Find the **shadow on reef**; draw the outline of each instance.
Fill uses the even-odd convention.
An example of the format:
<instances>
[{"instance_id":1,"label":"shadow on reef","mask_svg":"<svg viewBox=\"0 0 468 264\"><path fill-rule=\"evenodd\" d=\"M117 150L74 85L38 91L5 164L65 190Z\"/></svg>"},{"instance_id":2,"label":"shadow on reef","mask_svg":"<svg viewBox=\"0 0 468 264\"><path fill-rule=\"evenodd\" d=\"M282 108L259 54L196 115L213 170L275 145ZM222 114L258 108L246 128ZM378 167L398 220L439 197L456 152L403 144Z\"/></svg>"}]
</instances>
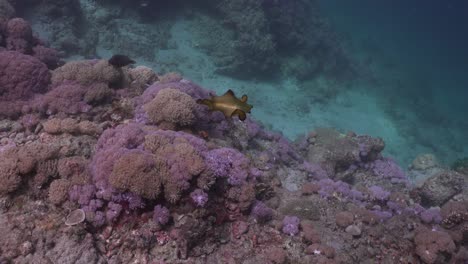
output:
<instances>
[{"instance_id":1,"label":"shadow on reef","mask_svg":"<svg viewBox=\"0 0 468 264\"><path fill-rule=\"evenodd\" d=\"M408 175L390 158L381 156L385 145L382 139L351 133L343 134L332 129L321 128L292 143L281 135L267 130L248 116L244 122L213 112L196 102L215 94L174 73L159 75L144 65L116 67L107 60L84 60L59 63L58 53L33 37L29 24L21 18L12 18L13 7L1 0L11 13L1 13L0 82L0 232L0 263L319 263L368 263L375 260L384 263L466 263L468 259L468 189L463 160L455 166L456 171L440 167L432 156L417 156ZM410 179L422 179L413 184Z\"/></svg>"}]
</instances>

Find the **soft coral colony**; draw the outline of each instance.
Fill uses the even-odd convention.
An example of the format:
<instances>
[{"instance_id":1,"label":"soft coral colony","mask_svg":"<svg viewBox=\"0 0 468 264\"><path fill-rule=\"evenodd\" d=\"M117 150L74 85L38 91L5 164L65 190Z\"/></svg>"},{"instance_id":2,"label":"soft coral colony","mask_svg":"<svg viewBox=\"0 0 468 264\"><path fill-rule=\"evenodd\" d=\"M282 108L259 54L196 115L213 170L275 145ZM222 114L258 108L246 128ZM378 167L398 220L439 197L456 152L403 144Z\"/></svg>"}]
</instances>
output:
<instances>
[{"instance_id":1,"label":"soft coral colony","mask_svg":"<svg viewBox=\"0 0 468 264\"><path fill-rule=\"evenodd\" d=\"M412 187L402 169L391 159L383 157L384 141L355 133L342 134L330 129L318 129L293 143L276 133L269 132L243 113L236 112L244 122L224 117L233 111L212 112L206 105L222 101L211 92L174 73L158 75L147 67L115 67L106 60L60 62L55 51L48 48L32 36L32 31L26 20L5 18L1 21L0 76L0 177L1 213L0 262L39 263L49 260L58 263L363 263L368 259L391 263L462 263L467 260L468 216L465 191L466 177L454 171L440 169L417 188ZM222 99L242 105L248 98L237 99L231 91ZM75 215L78 221L63 221L70 211ZM241 110L247 112L252 108L244 104Z\"/></svg>"}]
</instances>

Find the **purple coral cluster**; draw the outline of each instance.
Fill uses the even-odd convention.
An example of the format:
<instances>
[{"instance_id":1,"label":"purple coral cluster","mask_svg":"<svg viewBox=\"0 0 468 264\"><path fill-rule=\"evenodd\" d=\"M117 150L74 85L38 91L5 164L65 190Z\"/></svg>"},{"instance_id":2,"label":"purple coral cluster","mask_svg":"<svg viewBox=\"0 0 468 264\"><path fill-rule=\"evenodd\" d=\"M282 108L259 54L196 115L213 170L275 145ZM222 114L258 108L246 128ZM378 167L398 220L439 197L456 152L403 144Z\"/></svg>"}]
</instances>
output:
<instances>
[{"instance_id":1,"label":"purple coral cluster","mask_svg":"<svg viewBox=\"0 0 468 264\"><path fill-rule=\"evenodd\" d=\"M318 193L323 197L326 198L339 195L340 197L347 198L353 201L361 201L365 199L365 197L363 193L353 188L348 184L342 181L333 181L332 179L326 178L327 179L322 179L317 182L319 189Z\"/></svg>"},{"instance_id":2,"label":"purple coral cluster","mask_svg":"<svg viewBox=\"0 0 468 264\"><path fill-rule=\"evenodd\" d=\"M165 207L160 205L156 205L154 208L153 213L153 220L157 223L161 225L165 225L169 222L170 218L170 214L169 210Z\"/></svg>"},{"instance_id":3,"label":"purple coral cluster","mask_svg":"<svg viewBox=\"0 0 468 264\"><path fill-rule=\"evenodd\" d=\"M58 52L52 49L45 47L41 41L33 36L32 30L30 24L22 18L12 18L14 10L8 2L4 3L2 1L0 16L0 117L16 118L22 113L23 107L28 105L27 101L36 94L45 93L49 88L51 76L49 69L55 69L60 63Z\"/></svg>"},{"instance_id":4,"label":"purple coral cluster","mask_svg":"<svg viewBox=\"0 0 468 264\"><path fill-rule=\"evenodd\" d=\"M207 167L216 177L221 178L227 178L229 183L232 185L240 185L245 182L249 175L249 161L243 154L236 150L231 148L220 148L206 152L204 156Z\"/></svg>"},{"instance_id":5,"label":"purple coral cluster","mask_svg":"<svg viewBox=\"0 0 468 264\"><path fill-rule=\"evenodd\" d=\"M194 204L198 207L204 207L205 205L208 201L208 194L202 190L201 189L197 189L190 193L190 196Z\"/></svg>"},{"instance_id":6,"label":"purple coral cluster","mask_svg":"<svg viewBox=\"0 0 468 264\"><path fill-rule=\"evenodd\" d=\"M51 76L46 66L39 60L31 56L14 51L4 51L0 53L0 101L8 101L25 100L31 98L36 93L43 93L47 91Z\"/></svg>"},{"instance_id":7,"label":"purple coral cluster","mask_svg":"<svg viewBox=\"0 0 468 264\"><path fill-rule=\"evenodd\" d=\"M382 201L383 201L387 200L390 195L390 192L384 190L382 187L373 185L369 189L370 193L370 197L375 200Z\"/></svg>"},{"instance_id":8,"label":"purple coral cluster","mask_svg":"<svg viewBox=\"0 0 468 264\"><path fill-rule=\"evenodd\" d=\"M79 250L92 253L95 245L105 244L93 259L115 260L128 253L132 257L146 259L168 256L165 249L175 246L178 251L166 261L181 262L174 258L191 258L196 262L200 253L210 261L232 262L258 253L253 262L266 256L266 261L278 263L297 262L299 258L312 263L335 262L335 253L348 262L348 252L368 252L369 245L378 244L378 248L372 248L372 257L398 259L416 248L416 256L428 263L451 261L463 254L466 231L466 208L424 208L418 204L418 190L399 189L406 178L402 169L392 160L381 156L383 141L369 137L327 132L310 137L298 147L280 135L266 131L251 119L241 122L232 122L221 114L213 113L194 103L195 99L209 97L209 92L175 75L167 76L151 86L142 96L134 99L132 93L108 86L125 70L113 68L104 60L71 64L54 72L51 86L46 63L51 51L39 45L32 46L27 41L34 41L27 24L20 20L9 21L7 41L2 40L11 51L0 51L0 58L11 59L0 63L2 73L19 69L18 64L24 63L24 72L7 81L0 76L0 98L0 114L13 118L1 123L0 160L0 195L7 200L23 196L41 199L45 188L49 191L49 203L25 214L17 206L0 208L9 213L0 215L9 228L1 227L5 236L0 238L0 262L23 262L32 257L40 259L42 252L60 251L60 242L69 236L55 236L48 233L62 213L57 206L72 205L64 202L66 194L93 228L81 223L71 228L85 234L82 241L91 242ZM124 122L110 121L98 113L101 109L112 116L115 105L133 99L137 114ZM327 224L330 216L343 209L347 210L336 223L343 229L313 223L309 219ZM78 122L98 127L95 133L70 132ZM306 185L302 193L285 189L289 182ZM33 225L9 225L10 219L19 220L15 215L21 215L21 220L37 223ZM325 246L331 235L344 241L335 248ZM34 148L35 140L56 149L49 155L42 148ZM96 65L101 65L102 76L88 75ZM414 241L400 239L403 233L415 232ZM223 254L212 250L220 241L225 241ZM158 97L163 98L149 109L142 107ZM431 230L414 230L415 223L420 227L431 226ZM383 241L375 235L388 228ZM161 124L165 122L177 124L169 129ZM150 247L159 255L145 255ZM98 103L116 99L112 106ZM286 251L282 248L286 240L292 246ZM19 199L25 207L32 203L26 199ZM42 189L30 187L40 180ZM448 198L440 199L440 205L455 195L450 194ZM22 232L30 226L42 228ZM80 71L79 65L85 65L86 74ZM33 248L30 241L40 241ZM68 246L67 257L74 247ZM451 177L442 176L443 183ZM119 101L115 94L126 98ZM35 234L45 239L35 240ZM395 252L395 248L402 249L403 253ZM171 96L163 97L169 89ZM425 192L434 193L429 186ZM3 38L5 28L0 27ZM8 110L17 116L6 114ZM273 6L280 2L270 1Z\"/></svg>"},{"instance_id":9,"label":"purple coral cluster","mask_svg":"<svg viewBox=\"0 0 468 264\"><path fill-rule=\"evenodd\" d=\"M305 161L304 161L301 167L302 167L303 170L307 172L309 177L314 180L320 180L325 179L329 177L327 172L318 164L316 163L312 163Z\"/></svg>"},{"instance_id":10,"label":"purple coral cluster","mask_svg":"<svg viewBox=\"0 0 468 264\"><path fill-rule=\"evenodd\" d=\"M294 236L298 234L299 232L299 228L300 220L298 217L294 216L285 216L283 220L282 232L291 236Z\"/></svg>"},{"instance_id":11,"label":"purple coral cluster","mask_svg":"<svg viewBox=\"0 0 468 264\"><path fill-rule=\"evenodd\" d=\"M136 123L132 123L104 131L96 145L96 151L90 166L95 189L79 201L80 205L87 206L92 199L97 199L104 202L104 209L107 222L111 222L119 216L123 210L136 210L145 206L144 198L151 200L159 199L163 188L165 201L174 204L180 201L183 196L187 195L196 207L207 207L211 185L218 179L224 179L230 186L241 186L247 183L250 175L252 180L261 175L260 171L252 167L248 158L238 151L230 148L208 149L204 140L184 132L155 130L148 126ZM73 194L78 193L81 187L73 187ZM163 208L157 207L154 212L164 212ZM100 209L95 207L88 207L88 209ZM80 198L73 197L74 201Z\"/></svg>"},{"instance_id":12,"label":"purple coral cluster","mask_svg":"<svg viewBox=\"0 0 468 264\"><path fill-rule=\"evenodd\" d=\"M59 54L56 50L46 47L42 41L34 36L31 26L27 21L22 18L16 17L15 18L8 19L4 25L0 25L3 28L0 31L0 39L4 38L4 43L6 50L13 51L34 57L46 65L49 69L54 69L62 63L59 58ZM4 18L3 18L0 13L0 24ZM1 7L6 8L3 4Z\"/></svg>"},{"instance_id":13,"label":"purple coral cluster","mask_svg":"<svg viewBox=\"0 0 468 264\"><path fill-rule=\"evenodd\" d=\"M374 161L371 166L372 169L375 174L379 177L391 179L392 182L406 182L407 178L406 174L401 168L393 159L389 158L382 158L384 159L379 159Z\"/></svg>"},{"instance_id":14,"label":"purple coral cluster","mask_svg":"<svg viewBox=\"0 0 468 264\"><path fill-rule=\"evenodd\" d=\"M251 212L252 216L258 221L261 222L265 222L270 220L271 219L272 219L274 211L265 204L264 202L260 201L256 201L253 206Z\"/></svg>"}]
</instances>

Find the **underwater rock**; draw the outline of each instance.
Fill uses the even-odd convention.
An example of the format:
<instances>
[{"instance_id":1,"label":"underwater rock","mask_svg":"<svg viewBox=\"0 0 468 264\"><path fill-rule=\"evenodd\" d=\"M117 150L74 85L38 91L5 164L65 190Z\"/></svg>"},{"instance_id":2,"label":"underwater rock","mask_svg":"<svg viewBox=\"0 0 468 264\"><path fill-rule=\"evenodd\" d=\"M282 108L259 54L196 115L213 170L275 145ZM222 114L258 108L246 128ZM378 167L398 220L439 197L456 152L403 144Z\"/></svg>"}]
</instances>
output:
<instances>
[{"instance_id":1,"label":"underwater rock","mask_svg":"<svg viewBox=\"0 0 468 264\"><path fill-rule=\"evenodd\" d=\"M426 206L441 206L450 199L457 194L461 192L466 184L466 177L459 173L452 171L447 170L436 174L427 179L424 183L420 189L420 193L421 199L422 204Z\"/></svg>"},{"instance_id":2,"label":"underwater rock","mask_svg":"<svg viewBox=\"0 0 468 264\"><path fill-rule=\"evenodd\" d=\"M439 166L439 163L436 157L432 154L421 154L416 157L411 164L409 168L411 169L418 170L426 170Z\"/></svg>"},{"instance_id":3,"label":"underwater rock","mask_svg":"<svg viewBox=\"0 0 468 264\"><path fill-rule=\"evenodd\" d=\"M350 234L354 237L358 237L360 236L362 231L361 230L357 225L350 225L346 227L345 231Z\"/></svg>"}]
</instances>

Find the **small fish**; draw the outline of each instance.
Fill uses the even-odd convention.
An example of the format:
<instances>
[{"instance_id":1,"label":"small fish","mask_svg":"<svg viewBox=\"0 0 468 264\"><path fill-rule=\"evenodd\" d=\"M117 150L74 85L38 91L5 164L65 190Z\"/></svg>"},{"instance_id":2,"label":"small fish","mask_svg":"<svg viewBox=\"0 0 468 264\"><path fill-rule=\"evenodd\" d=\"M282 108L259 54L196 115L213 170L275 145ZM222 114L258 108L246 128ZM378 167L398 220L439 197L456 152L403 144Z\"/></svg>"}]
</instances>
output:
<instances>
[{"instance_id":1,"label":"small fish","mask_svg":"<svg viewBox=\"0 0 468 264\"><path fill-rule=\"evenodd\" d=\"M247 95L243 95L240 100L237 98L232 90L229 89L224 95L220 96L212 96L208 99L198 99L196 103L201 104L208 106L209 110L214 111L220 111L227 117L232 117L237 115L242 122L246 119L246 113L250 113L253 106L247 103L248 98Z\"/></svg>"},{"instance_id":2,"label":"small fish","mask_svg":"<svg viewBox=\"0 0 468 264\"><path fill-rule=\"evenodd\" d=\"M129 56L119 54L115 54L108 60L109 64L110 64L118 68L120 68L134 63L136 62L128 57Z\"/></svg>"}]
</instances>

